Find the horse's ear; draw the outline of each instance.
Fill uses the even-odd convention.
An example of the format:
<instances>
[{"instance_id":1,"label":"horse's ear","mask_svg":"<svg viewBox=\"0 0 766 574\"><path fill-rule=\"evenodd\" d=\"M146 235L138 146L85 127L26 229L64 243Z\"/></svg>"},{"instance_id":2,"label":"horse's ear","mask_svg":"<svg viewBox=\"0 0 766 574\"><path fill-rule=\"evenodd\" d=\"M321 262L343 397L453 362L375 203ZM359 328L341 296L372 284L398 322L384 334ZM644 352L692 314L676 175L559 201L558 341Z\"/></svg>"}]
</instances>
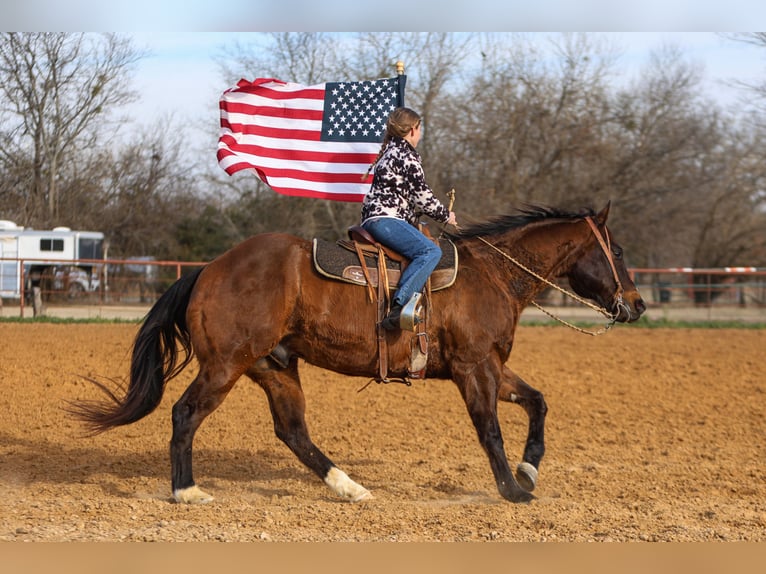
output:
<instances>
[{"instance_id":1,"label":"horse's ear","mask_svg":"<svg viewBox=\"0 0 766 574\"><path fill-rule=\"evenodd\" d=\"M604 208L596 215L596 219L599 226L605 225L610 209L611 201L609 200Z\"/></svg>"}]
</instances>

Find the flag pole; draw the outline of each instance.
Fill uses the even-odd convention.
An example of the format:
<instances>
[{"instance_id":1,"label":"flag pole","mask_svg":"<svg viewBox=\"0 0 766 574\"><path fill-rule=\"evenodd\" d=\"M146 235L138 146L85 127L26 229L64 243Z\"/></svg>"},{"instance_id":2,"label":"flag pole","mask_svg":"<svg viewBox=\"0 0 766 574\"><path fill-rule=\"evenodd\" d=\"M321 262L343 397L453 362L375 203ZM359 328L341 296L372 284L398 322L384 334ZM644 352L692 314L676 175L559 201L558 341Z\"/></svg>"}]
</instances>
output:
<instances>
[{"instance_id":1,"label":"flag pole","mask_svg":"<svg viewBox=\"0 0 766 574\"><path fill-rule=\"evenodd\" d=\"M396 62L396 68L398 84L398 105L402 107L405 106L404 98L405 94L406 76L404 73L405 66L403 61L400 60Z\"/></svg>"},{"instance_id":2,"label":"flag pole","mask_svg":"<svg viewBox=\"0 0 766 574\"><path fill-rule=\"evenodd\" d=\"M454 188L452 188L448 193L449 201L449 205L448 210L452 212L453 208L455 200L456 193Z\"/></svg>"}]
</instances>

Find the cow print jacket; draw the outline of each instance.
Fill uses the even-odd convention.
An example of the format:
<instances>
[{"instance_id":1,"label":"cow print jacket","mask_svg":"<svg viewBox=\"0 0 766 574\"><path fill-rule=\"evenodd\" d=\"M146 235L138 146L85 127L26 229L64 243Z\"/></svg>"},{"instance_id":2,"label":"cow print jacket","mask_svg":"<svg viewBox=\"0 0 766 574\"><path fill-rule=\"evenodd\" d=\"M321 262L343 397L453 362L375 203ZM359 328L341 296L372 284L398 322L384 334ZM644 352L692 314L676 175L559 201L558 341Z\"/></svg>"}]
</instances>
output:
<instances>
[{"instance_id":1,"label":"cow print jacket","mask_svg":"<svg viewBox=\"0 0 766 574\"><path fill-rule=\"evenodd\" d=\"M436 221L446 223L449 217L449 211L435 196L425 180L425 175L422 167L420 155L406 140L393 136L375 167L373 181L370 189L363 201L361 216L362 222L375 217L393 217L404 220L417 227L420 216L427 215Z\"/></svg>"}]
</instances>

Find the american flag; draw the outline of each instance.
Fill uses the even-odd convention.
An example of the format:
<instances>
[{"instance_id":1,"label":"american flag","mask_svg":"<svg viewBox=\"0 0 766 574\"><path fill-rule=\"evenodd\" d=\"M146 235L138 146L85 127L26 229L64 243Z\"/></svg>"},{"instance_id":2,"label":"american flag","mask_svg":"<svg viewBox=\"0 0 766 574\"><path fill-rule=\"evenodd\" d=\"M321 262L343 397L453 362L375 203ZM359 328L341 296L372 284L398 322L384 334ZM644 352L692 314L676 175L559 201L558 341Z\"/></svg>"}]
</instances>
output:
<instances>
[{"instance_id":1,"label":"american flag","mask_svg":"<svg viewBox=\"0 0 766 574\"><path fill-rule=\"evenodd\" d=\"M219 165L230 175L241 170L251 169L276 192L287 195L320 198L342 201L361 201L369 188L372 176L362 179L368 168L379 152L389 113L403 103L406 76L402 75L395 78L352 82L330 82L309 86L272 79L240 80L237 86L224 92L220 101L221 127L217 155Z\"/></svg>"}]
</instances>

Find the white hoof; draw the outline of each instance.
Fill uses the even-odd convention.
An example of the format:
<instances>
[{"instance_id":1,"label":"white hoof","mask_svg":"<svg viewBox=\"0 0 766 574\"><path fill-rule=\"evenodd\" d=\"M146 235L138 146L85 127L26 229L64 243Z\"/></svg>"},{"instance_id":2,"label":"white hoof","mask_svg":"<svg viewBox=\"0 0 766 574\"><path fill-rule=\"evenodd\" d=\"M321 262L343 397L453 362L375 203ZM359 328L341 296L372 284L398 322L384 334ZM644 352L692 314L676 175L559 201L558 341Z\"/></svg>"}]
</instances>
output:
<instances>
[{"instance_id":1,"label":"white hoof","mask_svg":"<svg viewBox=\"0 0 766 574\"><path fill-rule=\"evenodd\" d=\"M180 489L173 492L173 496L176 501L180 503L193 504L205 504L215 500L212 496L200 489L196 485L184 489Z\"/></svg>"},{"instance_id":2,"label":"white hoof","mask_svg":"<svg viewBox=\"0 0 766 574\"><path fill-rule=\"evenodd\" d=\"M522 462L517 466L516 475L516 479L520 486L529 492L532 492L535 488L538 476L538 470L531 464L527 462Z\"/></svg>"},{"instance_id":3,"label":"white hoof","mask_svg":"<svg viewBox=\"0 0 766 574\"><path fill-rule=\"evenodd\" d=\"M336 467L332 467L327 474L324 481L338 496L350 502L358 502L373 498L372 494L365 488L351 480L345 473Z\"/></svg>"}]
</instances>

